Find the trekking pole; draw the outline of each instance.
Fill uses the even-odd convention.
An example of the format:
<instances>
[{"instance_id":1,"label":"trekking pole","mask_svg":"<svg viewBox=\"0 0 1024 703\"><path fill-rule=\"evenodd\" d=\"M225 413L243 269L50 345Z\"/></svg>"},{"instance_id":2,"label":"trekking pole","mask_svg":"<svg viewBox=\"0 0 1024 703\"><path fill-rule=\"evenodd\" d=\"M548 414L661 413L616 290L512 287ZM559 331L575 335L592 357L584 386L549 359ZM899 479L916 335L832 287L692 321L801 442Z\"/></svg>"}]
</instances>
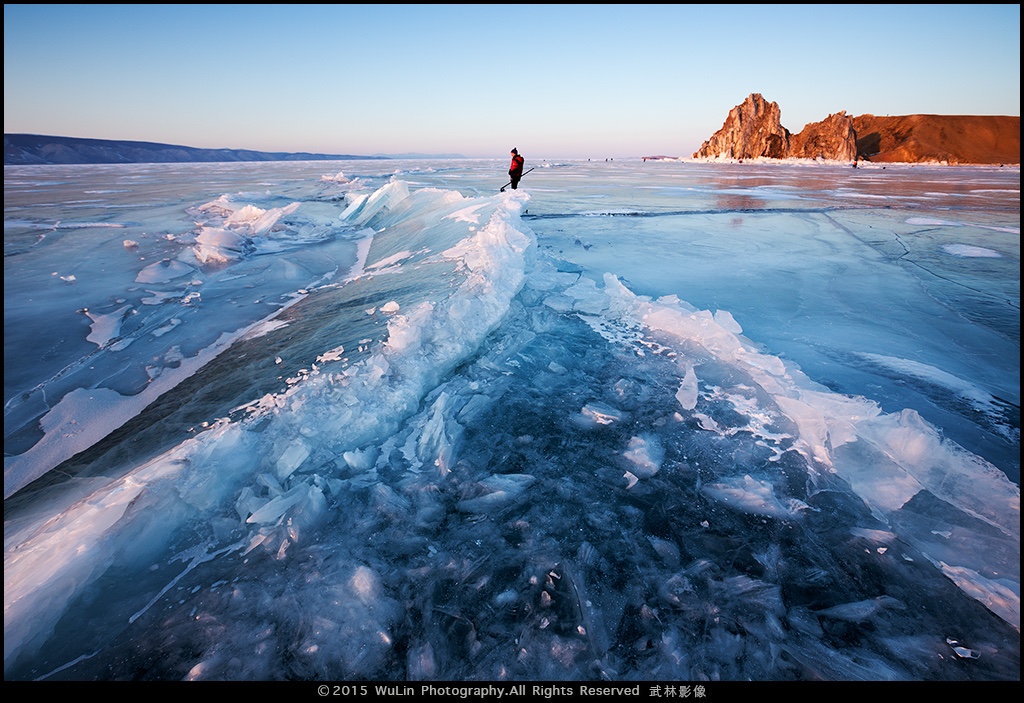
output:
<instances>
[{"instance_id":1,"label":"trekking pole","mask_svg":"<svg viewBox=\"0 0 1024 703\"><path fill-rule=\"evenodd\" d=\"M505 188L511 185L511 181L508 183L500 189L500 192L505 192ZM521 175L525 175L524 176L533 170L536 167L532 167L532 168L526 171Z\"/></svg>"}]
</instances>

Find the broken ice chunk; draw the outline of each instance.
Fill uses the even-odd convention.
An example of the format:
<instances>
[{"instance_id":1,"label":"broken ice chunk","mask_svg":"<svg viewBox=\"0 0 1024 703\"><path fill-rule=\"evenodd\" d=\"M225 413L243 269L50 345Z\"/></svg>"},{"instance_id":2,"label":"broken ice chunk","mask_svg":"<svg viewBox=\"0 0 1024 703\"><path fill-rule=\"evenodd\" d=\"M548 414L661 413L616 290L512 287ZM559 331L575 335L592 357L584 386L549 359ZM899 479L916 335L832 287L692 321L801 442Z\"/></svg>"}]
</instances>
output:
<instances>
[{"instance_id":1,"label":"broken ice chunk","mask_svg":"<svg viewBox=\"0 0 1024 703\"><path fill-rule=\"evenodd\" d=\"M301 439L296 439L286 448L277 462L276 471L278 477L282 480L284 480L298 469L310 454L310 450Z\"/></svg>"},{"instance_id":2,"label":"broken ice chunk","mask_svg":"<svg viewBox=\"0 0 1024 703\"><path fill-rule=\"evenodd\" d=\"M781 503L775 495L773 485L769 482L755 479L748 475L738 478L729 478L717 483L707 484L703 489L704 493L714 499L739 510L743 512L774 517L782 518L791 516L791 512Z\"/></svg>"},{"instance_id":3,"label":"broken ice chunk","mask_svg":"<svg viewBox=\"0 0 1024 703\"><path fill-rule=\"evenodd\" d=\"M344 352L344 346L338 346L317 357L317 363L323 363L340 360Z\"/></svg>"},{"instance_id":4,"label":"broken ice chunk","mask_svg":"<svg viewBox=\"0 0 1024 703\"><path fill-rule=\"evenodd\" d=\"M694 371L691 366L687 371L679 388L675 395L676 399L684 410L690 410L694 409L697 403L698 391L698 382Z\"/></svg>"},{"instance_id":5,"label":"broken ice chunk","mask_svg":"<svg viewBox=\"0 0 1024 703\"><path fill-rule=\"evenodd\" d=\"M630 439L627 450L623 456L635 465L631 470L633 474L639 478L649 478L655 475L659 470L665 454L663 447L656 436L648 434L635 436Z\"/></svg>"},{"instance_id":6,"label":"broken ice chunk","mask_svg":"<svg viewBox=\"0 0 1024 703\"><path fill-rule=\"evenodd\" d=\"M842 604L818 611L818 615L851 622L863 622L871 618L885 608L905 609L905 605L900 601L890 596L880 596L875 598Z\"/></svg>"},{"instance_id":7,"label":"broken ice chunk","mask_svg":"<svg viewBox=\"0 0 1024 703\"><path fill-rule=\"evenodd\" d=\"M598 402L589 403L582 408L579 415L573 418L574 423L583 428L588 429L609 425L621 420L625 417L625 413L607 404Z\"/></svg>"},{"instance_id":8,"label":"broken ice chunk","mask_svg":"<svg viewBox=\"0 0 1024 703\"><path fill-rule=\"evenodd\" d=\"M960 658L976 659L980 658L980 654L974 650L966 647L956 640L951 638L947 638L946 642Z\"/></svg>"},{"instance_id":9,"label":"broken ice chunk","mask_svg":"<svg viewBox=\"0 0 1024 703\"><path fill-rule=\"evenodd\" d=\"M488 477L479 482L476 486L485 493L479 496L460 501L457 506L461 511L476 513L482 513L507 506L517 500L521 495L535 480L534 476L523 474L503 474Z\"/></svg>"}]
</instances>

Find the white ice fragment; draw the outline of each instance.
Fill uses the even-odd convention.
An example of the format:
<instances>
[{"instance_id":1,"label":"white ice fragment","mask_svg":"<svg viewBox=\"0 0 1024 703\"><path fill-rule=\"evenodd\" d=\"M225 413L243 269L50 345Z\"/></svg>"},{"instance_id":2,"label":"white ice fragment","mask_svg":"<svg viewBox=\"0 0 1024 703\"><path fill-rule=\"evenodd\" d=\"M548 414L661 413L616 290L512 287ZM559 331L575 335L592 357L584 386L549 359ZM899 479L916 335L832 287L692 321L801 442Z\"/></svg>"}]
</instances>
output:
<instances>
[{"instance_id":1,"label":"white ice fragment","mask_svg":"<svg viewBox=\"0 0 1024 703\"><path fill-rule=\"evenodd\" d=\"M275 524L291 508L301 502L308 497L311 487L306 484L300 484L286 493L271 499L249 517L246 522L252 524Z\"/></svg>"},{"instance_id":2,"label":"white ice fragment","mask_svg":"<svg viewBox=\"0 0 1024 703\"><path fill-rule=\"evenodd\" d=\"M694 409L697 403L698 393L698 381L693 368L689 367L680 386L675 395L676 399L684 410L690 410Z\"/></svg>"},{"instance_id":3,"label":"white ice fragment","mask_svg":"<svg viewBox=\"0 0 1024 703\"><path fill-rule=\"evenodd\" d=\"M365 471L373 467L376 462L378 454L378 449L372 446L362 450L353 450L344 452L343 457L349 467L355 470Z\"/></svg>"},{"instance_id":4,"label":"white ice fragment","mask_svg":"<svg viewBox=\"0 0 1024 703\"><path fill-rule=\"evenodd\" d=\"M556 293L546 297L544 300L544 304L558 312L568 312L572 310L575 300L569 296L560 293Z\"/></svg>"},{"instance_id":5,"label":"white ice fragment","mask_svg":"<svg viewBox=\"0 0 1024 703\"><path fill-rule=\"evenodd\" d=\"M120 334L121 324L132 306L126 305L107 315L95 314L86 309L85 314L92 320L91 331L86 339L102 347L106 345Z\"/></svg>"},{"instance_id":6,"label":"white ice fragment","mask_svg":"<svg viewBox=\"0 0 1024 703\"><path fill-rule=\"evenodd\" d=\"M797 448L809 459L817 461L826 466L831 467L832 462L828 448L830 444L828 419L822 410L801 400L780 395L775 397L780 409L798 426L799 430Z\"/></svg>"},{"instance_id":7,"label":"white ice fragment","mask_svg":"<svg viewBox=\"0 0 1024 703\"><path fill-rule=\"evenodd\" d=\"M789 498L785 504L788 508L790 513L795 515L802 511L811 510L814 512L820 512L821 509L813 508L805 502L796 498Z\"/></svg>"},{"instance_id":8,"label":"white ice fragment","mask_svg":"<svg viewBox=\"0 0 1024 703\"><path fill-rule=\"evenodd\" d=\"M310 454L310 450L301 439L295 439L285 450L277 462L276 467L277 476L282 480L284 480L298 469Z\"/></svg>"},{"instance_id":9,"label":"white ice fragment","mask_svg":"<svg viewBox=\"0 0 1024 703\"><path fill-rule=\"evenodd\" d=\"M392 313L397 313L400 309L399 303L395 301L391 301L381 306L380 310L385 313L391 314Z\"/></svg>"},{"instance_id":10,"label":"white ice fragment","mask_svg":"<svg viewBox=\"0 0 1024 703\"><path fill-rule=\"evenodd\" d=\"M245 230L254 235L261 235L270 231L281 218L294 212L299 208L300 203L294 202L284 207L265 210L250 204L243 207L229 216L225 222L227 226L237 227L243 225Z\"/></svg>"},{"instance_id":11,"label":"white ice fragment","mask_svg":"<svg viewBox=\"0 0 1024 703\"><path fill-rule=\"evenodd\" d=\"M354 595L364 604L373 604L378 598L381 591L381 583L377 574L368 567L360 565L355 570L349 582L350 587Z\"/></svg>"},{"instance_id":12,"label":"white ice fragment","mask_svg":"<svg viewBox=\"0 0 1024 703\"><path fill-rule=\"evenodd\" d=\"M483 513L504 507L516 501L521 495L535 480L534 476L523 474L497 474L478 482L477 487L486 493L477 497L460 501L457 506L461 511L476 513Z\"/></svg>"},{"instance_id":13,"label":"white ice fragment","mask_svg":"<svg viewBox=\"0 0 1024 703\"><path fill-rule=\"evenodd\" d=\"M254 513L268 501L256 495L251 486L245 486L240 493L235 502L235 507L240 519L244 520L250 515Z\"/></svg>"},{"instance_id":14,"label":"white ice fragment","mask_svg":"<svg viewBox=\"0 0 1024 703\"><path fill-rule=\"evenodd\" d=\"M730 312L725 310L717 310L713 316L715 322L727 331L737 335L742 333L742 328L734 318Z\"/></svg>"},{"instance_id":15,"label":"white ice fragment","mask_svg":"<svg viewBox=\"0 0 1024 703\"><path fill-rule=\"evenodd\" d=\"M257 476L256 482L266 487L272 497L281 495L285 492L277 478L272 474L266 473L262 473Z\"/></svg>"},{"instance_id":16,"label":"white ice fragment","mask_svg":"<svg viewBox=\"0 0 1024 703\"><path fill-rule=\"evenodd\" d=\"M251 535L249 539L249 543L246 548L242 553L243 556L248 554L266 540L268 536L258 532Z\"/></svg>"},{"instance_id":17,"label":"white ice fragment","mask_svg":"<svg viewBox=\"0 0 1024 703\"><path fill-rule=\"evenodd\" d=\"M776 498L772 484L766 481L761 481L746 475L741 478L730 478L718 483L708 484L703 487L703 491L712 498L743 512L774 517L789 517L793 514Z\"/></svg>"},{"instance_id":18,"label":"white ice fragment","mask_svg":"<svg viewBox=\"0 0 1024 703\"><path fill-rule=\"evenodd\" d=\"M698 422L698 426L702 429L715 432L721 434L725 433L714 419L702 413L697 413L693 415Z\"/></svg>"},{"instance_id":19,"label":"white ice fragment","mask_svg":"<svg viewBox=\"0 0 1024 703\"><path fill-rule=\"evenodd\" d=\"M610 425L623 419L625 415L623 412L607 404L599 402L593 402L586 405L582 408L579 415L576 419L577 424L584 427L594 427Z\"/></svg>"},{"instance_id":20,"label":"white ice fragment","mask_svg":"<svg viewBox=\"0 0 1024 703\"><path fill-rule=\"evenodd\" d=\"M388 338L387 345L388 351L392 354L410 353L421 347L424 340L424 332L430 328L435 307L432 302L423 302L404 315L396 315L388 321Z\"/></svg>"},{"instance_id":21,"label":"white ice fragment","mask_svg":"<svg viewBox=\"0 0 1024 703\"><path fill-rule=\"evenodd\" d=\"M571 309L589 314L598 314L607 309L608 305L607 297L602 290L598 289L594 281L588 278L582 278L575 284L564 290L563 295L572 300Z\"/></svg>"},{"instance_id":22,"label":"white ice fragment","mask_svg":"<svg viewBox=\"0 0 1024 703\"><path fill-rule=\"evenodd\" d=\"M323 363L341 360L344 351L344 346L338 346L317 357L317 363Z\"/></svg>"},{"instance_id":23,"label":"white ice fragment","mask_svg":"<svg viewBox=\"0 0 1024 703\"><path fill-rule=\"evenodd\" d=\"M639 478L649 478L655 475L660 468L665 452L658 438L654 435L646 434L634 437L629 440L627 451L622 455L635 465L631 470L633 474Z\"/></svg>"},{"instance_id":24,"label":"white ice fragment","mask_svg":"<svg viewBox=\"0 0 1024 703\"><path fill-rule=\"evenodd\" d=\"M1020 631L1020 584L1016 581L1005 583L989 578L970 568L952 565L931 559L934 564L963 591L984 605L991 611Z\"/></svg>"},{"instance_id":25,"label":"white ice fragment","mask_svg":"<svg viewBox=\"0 0 1024 703\"><path fill-rule=\"evenodd\" d=\"M201 264L220 263L226 263L241 258L247 250L252 249L252 244L248 237L237 232L221 228L203 228L202 232L196 237L196 245L192 248L196 258Z\"/></svg>"},{"instance_id":26,"label":"white ice fragment","mask_svg":"<svg viewBox=\"0 0 1024 703\"><path fill-rule=\"evenodd\" d=\"M947 643L960 658L965 658L976 659L980 658L980 654L974 650L966 647L956 640L951 638L946 638Z\"/></svg>"},{"instance_id":27,"label":"white ice fragment","mask_svg":"<svg viewBox=\"0 0 1024 703\"><path fill-rule=\"evenodd\" d=\"M403 181L395 180L369 195L360 195L354 198L352 202L339 218L354 225L366 225L374 216L387 211L396 204L409 197L408 185Z\"/></svg>"},{"instance_id":28,"label":"white ice fragment","mask_svg":"<svg viewBox=\"0 0 1024 703\"><path fill-rule=\"evenodd\" d=\"M392 255L368 265L365 267L367 270L374 271L391 267L395 267L403 261L413 256L414 252L406 250Z\"/></svg>"},{"instance_id":29,"label":"white ice fragment","mask_svg":"<svg viewBox=\"0 0 1024 703\"><path fill-rule=\"evenodd\" d=\"M980 458L947 441L935 428L924 421L915 410L906 409L898 413L884 416L858 427L859 436L884 453L884 457L890 464L884 467L890 475L885 477L878 468L871 469L877 476L878 489L884 488L884 482L903 475L906 482L913 482L943 500L975 517L983 520L1019 542L1020 526L1020 490L1003 472ZM856 487L860 494L874 500L875 496Z\"/></svg>"}]
</instances>

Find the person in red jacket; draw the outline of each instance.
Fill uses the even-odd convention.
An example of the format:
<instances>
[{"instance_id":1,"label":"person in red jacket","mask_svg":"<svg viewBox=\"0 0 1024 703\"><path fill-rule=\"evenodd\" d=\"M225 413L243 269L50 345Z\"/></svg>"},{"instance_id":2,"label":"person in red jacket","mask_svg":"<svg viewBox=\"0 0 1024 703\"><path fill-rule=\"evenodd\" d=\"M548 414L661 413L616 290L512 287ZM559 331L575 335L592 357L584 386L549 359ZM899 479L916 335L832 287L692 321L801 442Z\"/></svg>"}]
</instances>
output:
<instances>
[{"instance_id":1,"label":"person in red jacket","mask_svg":"<svg viewBox=\"0 0 1024 703\"><path fill-rule=\"evenodd\" d=\"M513 148L510 153L512 158L510 168L508 172L511 180L510 184L512 189L517 189L518 184L523 175L524 159L518 152L516 148Z\"/></svg>"}]
</instances>

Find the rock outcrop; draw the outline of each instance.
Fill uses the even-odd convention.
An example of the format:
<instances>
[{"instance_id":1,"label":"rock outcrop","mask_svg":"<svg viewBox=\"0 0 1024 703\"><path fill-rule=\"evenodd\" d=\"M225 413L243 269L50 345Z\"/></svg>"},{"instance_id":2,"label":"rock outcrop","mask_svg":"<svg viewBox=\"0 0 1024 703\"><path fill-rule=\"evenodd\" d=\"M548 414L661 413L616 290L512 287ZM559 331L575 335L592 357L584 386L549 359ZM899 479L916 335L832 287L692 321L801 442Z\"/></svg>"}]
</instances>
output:
<instances>
[{"instance_id":1,"label":"rock outcrop","mask_svg":"<svg viewBox=\"0 0 1024 703\"><path fill-rule=\"evenodd\" d=\"M876 162L972 164L1020 164L1020 116L963 116L919 115L878 117L870 114L850 118L844 111L833 114L824 120L806 125L800 133L793 135L781 125L779 106L755 93L731 110L723 126L693 154L693 158L749 159L757 158L793 159L816 159L854 162L859 159Z\"/></svg>"},{"instance_id":2,"label":"rock outcrop","mask_svg":"<svg viewBox=\"0 0 1024 703\"><path fill-rule=\"evenodd\" d=\"M857 138L853 119L843 111L831 115L823 121L809 124L798 134L790 136L788 158L817 159L845 161L855 161L857 157Z\"/></svg>"},{"instance_id":3,"label":"rock outcrop","mask_svg":"<svg viewBox=\"0 0 1024 703\"><path fill-rule=\"evenodd\" d=\"M777 103L767 101L759 94L748 95L745 101L731 110L722 128L715 133L692 157L697 158L728 158L732 159L769 158L787 158L789 151L789 132L781 124L781 113Z\"/></svg>"}]
</instances>

